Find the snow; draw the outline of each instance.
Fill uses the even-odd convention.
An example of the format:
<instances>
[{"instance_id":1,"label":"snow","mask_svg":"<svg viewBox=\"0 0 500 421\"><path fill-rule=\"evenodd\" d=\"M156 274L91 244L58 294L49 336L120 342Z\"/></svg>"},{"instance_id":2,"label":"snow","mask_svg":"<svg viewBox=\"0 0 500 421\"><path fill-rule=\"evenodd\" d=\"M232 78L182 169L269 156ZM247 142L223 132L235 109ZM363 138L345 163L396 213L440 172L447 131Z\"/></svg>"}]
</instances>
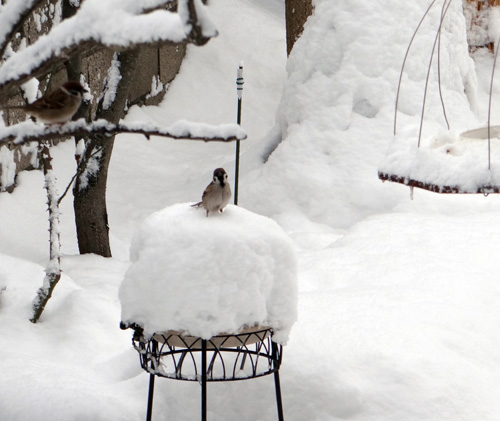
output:
<instances>
[{"instance_id":1,"label":"snow","mask_svg":"<svg viewBox=\"0 0 500 421\"><path fill-rule=\"evenodd\" d=\"M88 186L91 181L98 173L100 168L99 163L102 157L102 150L97 150L91 154L91 155L88 159L84 169L79 176L79 183L78 187L80 191L84 191ZM77 147L76 150L79 151L80 147Z\"/></svg>"},{"instance_id":2,"label":"snow","mask_svg":"<svg viewBox=\"0 0 500 421\"><path fill-rule=\"evenodd\" d=\"M0 44L4 45L4 41L10 33L12 26L18 22L20 16L32 7L36 0L28 0L21 2L10 2L7 4L2 4L0 10L1 11L0 18Z\"/></svg>"},{"instance_id":3,"label":"snow","mask_svg":"<svg viewBox=\"0 0 500 421\"><path fill-rule=\"evenodd\" d=\"M487 140L487 135L473 140L471 136L461 136L460 131L478 127L483 124L474 113L475 101L470 101L471 110L466 109L475 90L472 85L476 83L470 75L470 60L464 40L463 18L460 7L449 10L443 22L443 31L442 45L437 57L430 51L426 62L432 72L428 93L432 97L430 102L422 112L423 116L421 125L406 124L403 130L399 129L379 167L379 172L385 175L420 182L442 188L453 188L462 193L474 193L485 187L498 186L500 181L498 173L500 164L497 145L498 139ZM439 114L444 118L445 114L453 129L444 131L443 121L434 117ZM422 60L419 51L409 50L409 61ZM440 85L445 108L440 111L437 99ZM461 43L453 42L454 55L447 54L448 46L453 39L459 39ZM413 84L409 79L402 78L401 88L403 93L407 84ZM403 101L401 109L407 111L404 95L399 98ZM473 5L469 5L467 16L470 25L470 9ZM471 97L466 98L468 90ZM424 96L420 96L423 105ZM433 62L429 61L432 54ZM449 71L450 66L455 71ZM468 38L477 36L473 34Z\"/></svg>"},{"instance_id":4,"label":"snow","mask_svg":"<svg viewBox=\"0 0 500 421\"><path fill-rule=\"evenodd\" d=\"M114 53L105 81L104 97L103 98L102 107L105 111L111 106L115 99L118 86L121 79L120 66L120 62L118 59L118 54Z\"/></svg>"},{"instance_id":5,"label":"snow","mask_svg":"<svg viewBox=\"0 0 500 421\"><path fill-rule=\"evenodd\" d=\"M57 179L53 170L48 169L45 178L45 183L44 187L47 192L47 203L49 215L49 221L51 228L50 234L51 252L51 260L57 263L60 259L60 234L59 219L60 215L57 203L59 196L57 185ZM55 270L59 272L60 268L56 266ZM52 261L51 264L55 264Z\"/></svg>"},{"instance_id":6,"label":"snow","mask_svg":"<svg viewBox=\"0 0 500 421\"><path fill-rule=\"evenodd\" d=\"M285 347L280 375L286 420L422 421L497 420L499 411L500 333L498 258L500 243L500 204L498 195L440 195L416 189L413 202L406 187L379 181L377 171L391 143L400 138L416 144L427 65L441 9L439 4L423 26L404 75L398 119L398 139L393 138L394 103L401 64L411 36L429 1L406 2L387 0L315 1L318 13L309 22L288 63L289 81L284 70L286 59L282 0L212 1L207 9L220 34L203 48L191 48L161 107L132 107L125 122L167 126L181 118L216 125L236 121L235 69L243 59L245 64L242 125L249 137L242 144L239 202L242 208L275 220L292 240L298 257L298 316ZM48 256L46 199L41 172L22 172L13 194L0 194L0 285L7 287L0 295L0 373L0 417L10 421L79 419L136 421L145 419L149 375L140 369L137 353L131 346L131 330L120 331L121 308L117 292L130 264L129 251L134 231L153 213L175 204L196 201L215 167L223 166L233 178L234 144L189 142L126 134L116 138L110 170L107 195L113 259L78 255L71 197L61 202L62 277L38 325L30 324L31 302L42 283ZM487 51L476 52L472 63L465 48L465 24L459 13L461 2L453 1L447 15L453 18L443 38L443 90L453 134L485 126L492 59ZM272 377L208 385L208 420L277 420ZM198 420L200 391L199 383L157 379L153 419ZM447 131L435 86L436 74L433 70L423 138L424 145ZM51 150L60 192L74 174L74 142L64 142ZM493 110L498 109L500 90L496 82ZM261 157L276 145L265 165ZM500 124L494 111L492 124Z\"/></svg>"},{"instance_id":7,"label":"snow","mask_svg":"<svg viewBox=\"0 0 500 421\"><path fill-rule=\"evenodd\" d=\"M24 95L27 101L30 103L34 102L39 96L39 85L38 80L34 78L22 85L22 90L24 91Z\"/></svg>"},{"instance_id":8,"label":"snow","mask_svg":"<svg viewBox=\"0 0 500 421\"><path fill-rule=\"evenodd\" d=\"M206 37L211 37L217 35L217 30L215 26L212 22L208 14L205 9L201 0L194 0L193 3L198 22L200 24L202 31L202 35ZM189 11L188 0L180 0L177 7L179 16L183 24L185 33L187 34L191 32L192 28L192 24L190 21L190 15Z\"/></svg>"},{"instance_id":9,"label":"snow","mask_svg":"<svg viewBox=\"0 0 500 421\"><path fill-rule=\"evenodd\" d=\"M0 161L2 164L2 170L0 176L2 188L7 188L13 185L15 181L16 165L14 159L14 151L13 151L5 147L0 149Z\"/></svg>"},{"instance_id":10,"label":"snow","mask_svg":"<svg viewBox=\"0 0 500 421\"><path fill-rule=\"evenodd\" d=\"M158 76L154 75L152 78L151 89L150 93L146 95L146 99L148 99L156 96L162 92L164 88L163 84ZM168 85L167 83L167 87L168 89Z\"/></svg>"},{"instance_id":11,"label":"snow","mask_svg":"<svg viewBox=\"0 0 500 421\"><path fill-rule=\"evenodd\" d=\"M180 42L186 39L188 33L180 15L164 10L156 10L142 14L145 9L163 4L168 1L151 1L138 3L134 0L108 0L104 3L100 0L88 0L82 3L80 10L76 15L63 21L52 29L49 36L45 35L40 37L36 42L9 58L0 68L0 85L19 75L29 74L31 70L36 68L47 59L58 54L63 50L77 43L92 41L108 46L124 46L149 42L165 41ZM198 4L197 9L203 17L201 21L202 31L205 36L211 37L216 35L215 28L208 17L203 13L202 6ZM7 29L12 26L13 18L21 14L18 8L8 7L9 14L5 17Z\"/></svg>"},{"instance_id":12,"label":"snow","mask_svg":"<svg viewBox=\"0 0 500 421\"><path fill-rule=\"evenodd\" d=\"M119 292L122 308L122 320L127 324L135 323L143 327L147 337L157 332L175 331L206 339L221 333L237 333L246 327L265 326L274 328L276 342L285 343L297 316L297 302L296 259L292 243L289 238L276 222L233 205L227 206L222 214L216 213L206 217L204 210L185 203L168 207L149 216L138 229L131 242L131 263Z\"/></svg>"},{"instance_id":13,"label":"snow","mask_svg":"<svg viewBox=\"0 0 500 421\"><path fill-rule=\"evenodd\" d=\"M379 167L379 171L385 174L394 175L442 187L452 187L457 189L459 193L475 193L486 187L500 186L500 139L496 137L491 138L490 145L487 138L469 138L453 132L442 132L426 147L418 148L414 137L396 137L385 158Z\"/></svg>"},{"instance_id":14,"label":"snow","mask_svg":"<svg viewBox=\"0 0 500 421\"><path fill-rule=\"evenodd\" d=\"M244 129L235 123L221 124L217 125L181 120L177 121L166 127L148 122L128 122L115 125L103 119L99 119L89 123L82 119L68 122L63 125L46 125L28 120L12 126L3 127L0 136L0 142L6 143L6 139L12 139L12 143L19 144L26 142L27 137L40 136L44 136L56 133L61 133L65 134L74 133L84 129L88 132L93 132L102 130L113 131L120 130L126 132L134 131L150 133L179 138L198 138L210 140L215 139L227 140L234 137L240 140L245 139L247 135Z\"/></svg>"}]
</instances>

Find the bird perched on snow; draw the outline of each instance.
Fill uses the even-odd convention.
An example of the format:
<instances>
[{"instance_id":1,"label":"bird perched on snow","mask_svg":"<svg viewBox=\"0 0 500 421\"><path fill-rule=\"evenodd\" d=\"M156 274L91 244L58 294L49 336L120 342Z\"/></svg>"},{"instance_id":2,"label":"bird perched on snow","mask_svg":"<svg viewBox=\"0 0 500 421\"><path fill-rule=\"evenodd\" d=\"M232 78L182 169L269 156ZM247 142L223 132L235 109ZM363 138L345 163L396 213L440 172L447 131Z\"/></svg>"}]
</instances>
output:
<instances>
[{"instance_id":1,"label":"bird perched on snow","mask_svg":"<svg viewBox=\"0 0 500 421\"><path fill-rule=\"evenodd\" d=\"M33 116L38 120L47 124L61 124L70 120L81 105L83 93L88 91L79 83L74 81L69 81L30 104L15 106L6 106L0 108L7 109L20 109Z\"/></svg>"},{"instance_id":2,"label":"bird perched on snow","mask_svg":"<svg viewBox=\"0 0 500 421\"><path fill-rule=\"evenodd\" d=\"M227 182L228 176L226 172L223 168L218 168L214 170L213 176L213 180L207 187L203 193L202 197L202 201L191 206L196 207L203 206L206 211L206 216L208 217L209 212L214 212L218 211L222 213L224 208L226 207L232 195L228 180Z\"/></svg>"}]
</instances>

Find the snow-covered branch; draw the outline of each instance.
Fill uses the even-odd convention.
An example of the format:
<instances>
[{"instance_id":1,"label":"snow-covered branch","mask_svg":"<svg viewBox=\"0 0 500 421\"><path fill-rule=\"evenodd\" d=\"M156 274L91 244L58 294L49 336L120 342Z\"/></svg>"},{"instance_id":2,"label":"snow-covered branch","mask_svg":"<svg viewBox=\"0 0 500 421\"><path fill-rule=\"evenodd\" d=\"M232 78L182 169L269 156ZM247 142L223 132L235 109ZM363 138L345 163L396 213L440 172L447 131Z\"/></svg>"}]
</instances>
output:
<instances>
[{"instance_id":1,"label":"snow-covered branch","mask_svg":"<svg viewBox=\"0 0 500 421\"><path fill-rule=\"evenodd\" d=\"M60 279L61 275L60 229L59 228L59 216L58 195L56 185L56 179L52 169L50 152L48 146L42 146L41 155L42 166L45 178L45 188L47 192L47 201L49 217L50 251L50 260L45 270L46 274L44 278L42 287L40 287L33 302L33 315L30 320L34 323L38 321L48 301L51 297L53 291Z\"/></svg>"},{"instance_id":2,"label":"snow-covered branch","mask_svg":"<svg viewBox=\"0 0 500 421\"><path fill-rule=\"evenodd\" d=\"M113 135L121 133L130 133L141 134L147 137L154 136L167 137L177 139L201 140L207 142L211 141L226 142L246 139L246 132L237 124L212 125L201 123L190 122L183 120L174 123L165 129L149 123L124 123L114 124L102 119L88 124L83 118L66 124L48 126L35 123L31 121L26 121L12 126L2 127L0 131L0 146L10 143L21 144L31 141L38 141L59 139L74 136L82 137L92 134Z\"/></svg>"},{"instance_id":3,"label":"snow-covered branch","mask_svg":"<svg viewBox=\"0 0 500 421\"><path fill-rule=\"evenodd\" d=\"M0 13L0 57L2 57L10 41L16 33L20 31L24 23L38 6L47 1L45 0L25 0L24 2L16 1L11 1L2 6Z\"/></svg>"},{"instance_id":4,"label":"snow-covered branch","mask_svg":"<svg viewBox=\"0 0 500 421\"><path fill-rule=\"evenodd\" d=\"M86 0L75 15L54 26L48 34L42 36L31 45L11 56L0 66L0 100L7 98L11 90L33 77L40 76L61 65L70 57L90 53L102 48L107 48L118 52L147 46L158 46L166 44L191 43L202 45L218 33L209 19L205 16L201 0L179 0L179 8L190 13L197 13L197 16L174 13L157 7L170 2L170 0L138 2L134 0ZM19 19L22 13L17 13ZM3 8L0 12L0 21Z\"/></svg>"}]
</instances>

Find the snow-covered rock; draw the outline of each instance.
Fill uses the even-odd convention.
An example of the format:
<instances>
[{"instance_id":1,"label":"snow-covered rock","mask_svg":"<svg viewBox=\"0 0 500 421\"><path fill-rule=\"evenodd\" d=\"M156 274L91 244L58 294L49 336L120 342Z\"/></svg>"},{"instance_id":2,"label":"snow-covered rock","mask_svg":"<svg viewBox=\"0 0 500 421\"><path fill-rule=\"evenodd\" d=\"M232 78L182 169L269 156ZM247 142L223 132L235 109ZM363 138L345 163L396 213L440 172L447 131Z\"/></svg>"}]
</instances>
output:
<instances>
[{"instance_id":1,"label":"snow-covered rock","mask_svg":"<svg viewBox=\"0 0 500 421\"><path fill-rule=\"evenodd\" d=\"M212 214L206 217L203 209L193 208L188 203L177 204L150 215L139 228L131 243L131 265L126 273L119 292L122 308L122 321L142 326L147 336L156 332L172 330L208 339L218 333L236 333L244 327L257 325L270 326L275 330L274 341L286 343L291 328L297 317L297 269L295 253L291 241L284 231L272 220L230 204L222 214Z\"/></svg>"}]
</instances>

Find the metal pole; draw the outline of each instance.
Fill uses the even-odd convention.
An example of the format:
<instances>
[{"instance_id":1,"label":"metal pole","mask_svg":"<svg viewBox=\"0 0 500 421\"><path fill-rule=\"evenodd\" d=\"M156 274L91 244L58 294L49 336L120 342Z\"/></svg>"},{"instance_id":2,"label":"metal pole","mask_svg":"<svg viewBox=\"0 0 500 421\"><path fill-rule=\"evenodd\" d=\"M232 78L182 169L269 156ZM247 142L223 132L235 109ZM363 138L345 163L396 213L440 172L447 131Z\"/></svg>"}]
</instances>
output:
<instances>
[{"instance_id":1,"label":"metal pole","mask_svg":"<svg viewBox=\"0 0 500 421\"><path fill-rule=\"evenodd\" d=\"M201 398L202 402L201 403L201 421L207 421L207 341L202 339L202 377L201 381L202 393Z\"/></svg>"},{"instance_id":2,"label":"metal pole","mask_svg":"<svg viewBox=\"0 0 500 421\"><path fill-rule=\"evenodd\" d=\"M152 415L153 399L154 392L155 376L154 374L150 374L149 389L148 401L147 416L146 420L149 421L153 420L152 419Z\"/></svg>"},{"instance_id":3,"label":"metal pole","mask_svg":"<svg viewBox=\"0 0 500 421\"><path fill-rule=\"evenodd\" d=\"M244 80L243 77L243 62L241 62L237 70L237 77L236 81L237 89L238 102L237 113L237 124L241 126L241 114L242 96ZM238 195L239 173L240 147L240 140L236 140L236 145L235 173L234 199L234 204L237 205L238 203Z\"/></svg>"},{"instance_id":4,"label":"metal pole","mask_svg":"<svg viewBox=\"0 0 500 421\"><path fill-rule=\"evenodd\" d=\"M275 362L282 356L278 356L278 344L272 341L272 352L273 362L275 370L274 375L276 395L276 399L278 415L278 421L284 421L284 417L283 410L282 400L279 374L280 362Z\"/></svg>"},{"instance_id":5,"label":"metal pole","mask_svg":"<svg viewBox=\"0 0 500 421\"><path fill-rule=\"evenodd\" d=\"M148 399L147 416L146 421L151 421L152 419L153 399L154 395L155 375L151 373L150 375L149 386ZM152 340L152 357L150 358L155 358L157 353L157 342L154 340ZM151 368L154 368L154 365L151 359Z\"/></svg>"}]
</instances>

